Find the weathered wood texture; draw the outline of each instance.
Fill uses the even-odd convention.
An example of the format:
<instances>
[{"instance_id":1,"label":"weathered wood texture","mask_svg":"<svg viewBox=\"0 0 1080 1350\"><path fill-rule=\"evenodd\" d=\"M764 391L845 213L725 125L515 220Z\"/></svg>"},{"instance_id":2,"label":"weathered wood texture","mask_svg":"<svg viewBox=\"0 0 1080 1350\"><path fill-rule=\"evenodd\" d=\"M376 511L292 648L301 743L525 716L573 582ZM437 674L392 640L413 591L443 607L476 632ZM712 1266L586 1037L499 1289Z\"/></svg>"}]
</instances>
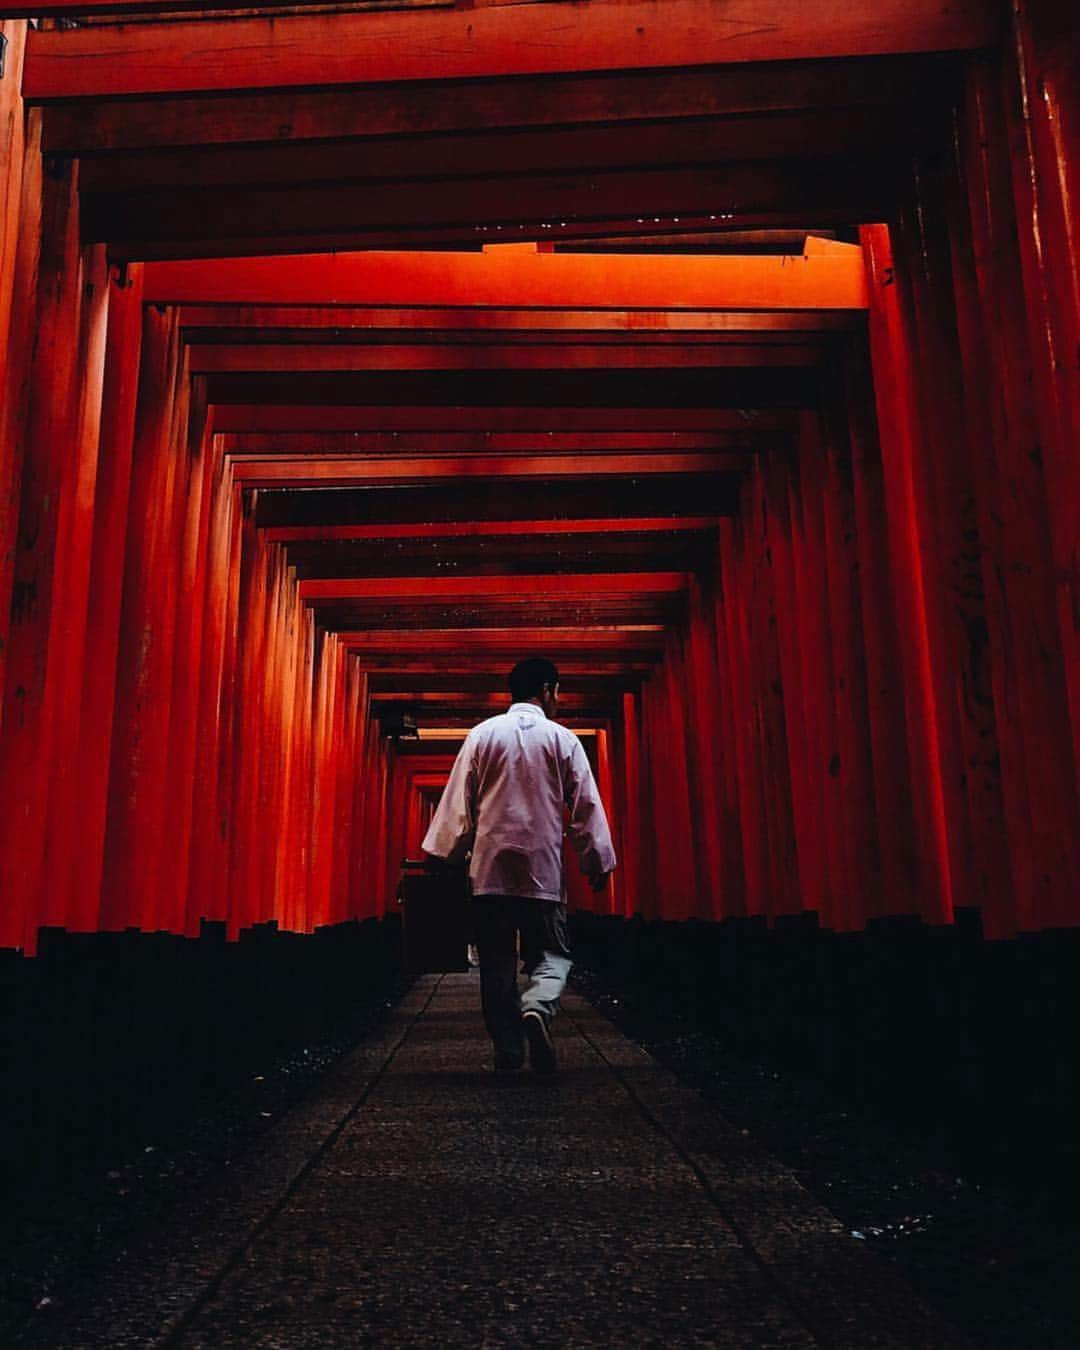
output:
<instances>
[{"instance_id":1,"label":"weathered wood texture","mask_svg":"<svg viewBox=\"0 0 1080 1350\"><path fill-rule=\"evenodd\" d=\"M723 2L703 5L700 0L666 0L662 13L646 0L585 1L554 20L550 6L538 4L415 14L344 14L229 20L229 42L199 22L50 31L33 35L26 91L33 100L168 92L366 84L581 71L584 59L594 72L979 48L993 39L992 8L978 0L964 0L944 8L934 0L879 0L872 11L853 8L844 0L824 0L811 11L796 0L771 0L771 17L735 15Z\"/></svg>"},{"instance_id":2,"label":"weathered wood texture","mask_svg":"<svg viewBox=\"0 0 1080 1350\"><path fill-rule=\"evenodd\" d=\"M902 914L940 925L973 908L992 937L1080 922L1077 401L1080 288L1073 224L1080 150L1076 18L1045 0L1017 0L1006 44L961 57L903 58L901 50L988 44L990 6L775 6L776 28L725 31L720 0L682 0L611 3L130 24L34 33L24 90L0 81L0 351L4 356L0 421L0 944L33 950L40 924L197 932L202 919L300 929L384 913L464 728L505 704L505 671L520 655L543 650L563 665L565 718L584 734L613 817L622 863L614 886L597 898L572 881L571 900L602 912L707 919L809 915L839 931ZM864 245L810 239L797 257L555 252L536 222L570 205L567 230L673 231L683 202L700 229L733 224L724 192L776 222L859 221ZM524 248L356 251L384 230L398 242L453 228L476 244L492 211L543 240ZM380 715L413 710L432 739L398 749L381 733ZM228 251L308 249L335 218L342 253L229 259ZM7 22L9 70L19 71L24 27Z\"/></svg>"}]
</instances>

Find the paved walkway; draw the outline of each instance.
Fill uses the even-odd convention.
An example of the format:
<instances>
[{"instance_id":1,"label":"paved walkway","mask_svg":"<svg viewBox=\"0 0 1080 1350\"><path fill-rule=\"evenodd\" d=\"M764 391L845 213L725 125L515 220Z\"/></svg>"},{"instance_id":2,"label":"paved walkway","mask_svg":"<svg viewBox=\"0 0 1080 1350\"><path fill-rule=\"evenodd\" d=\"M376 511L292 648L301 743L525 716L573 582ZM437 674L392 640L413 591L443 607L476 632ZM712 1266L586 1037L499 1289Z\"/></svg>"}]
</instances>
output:
<instances>
[{"instance_id":1,"label":"paved walkway","mask_svg":"<svg viewBox=\"0 0 1080 1350\"><path fill-rule=\"evenodd\" d=\"M421 978L378 1035L343 1059L318 1089L235 1165L229 1183L193 1200L147 1248L130 1252L101 1284L100 1297L50 1343L66 1347L182 1346L189 1350L389 1346L716 1346L749 1350L806 1347L958 1347L963 1340L945 1329L779 1165L579 998L569 995L556 1026L560 1073L496 1085L478 1011L478 978L463 975Z\"/></svg>"}]
</instances>

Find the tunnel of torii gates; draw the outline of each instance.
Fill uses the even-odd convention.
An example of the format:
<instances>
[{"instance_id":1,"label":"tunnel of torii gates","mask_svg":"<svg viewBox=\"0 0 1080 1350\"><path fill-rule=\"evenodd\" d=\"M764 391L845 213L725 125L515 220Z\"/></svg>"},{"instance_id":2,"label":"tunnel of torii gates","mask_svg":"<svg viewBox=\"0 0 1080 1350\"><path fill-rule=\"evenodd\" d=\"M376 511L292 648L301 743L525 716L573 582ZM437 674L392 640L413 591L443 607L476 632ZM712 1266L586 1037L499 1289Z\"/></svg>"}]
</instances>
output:
<instances>
[{"instance_id":1,"label":"tunnel of torii gates","mask_svg":"<svg viewBox=\"0 0 1080 1350\"><path fill-rule=\"evenodd\" d=\"M466 727L506 705L507 667L522 654L548 654L563 670L562 715L590 750L622 863L600 898L571 883L571 901L606 913L675 919L816 914L823 928L849 931L894 914L941 925L974 908L991 938L1078 923L1078 481L1080 294L1074 213L1080 185L1077 7L1046 1L665 0L298 5L215 12L214 0L2 0L0 583L0 946L34 953L40 928L198 932L202 920L300 930L384 914ZM387 736L392 717L408 712L419 738Z\"/></svg>"}]
</instances>

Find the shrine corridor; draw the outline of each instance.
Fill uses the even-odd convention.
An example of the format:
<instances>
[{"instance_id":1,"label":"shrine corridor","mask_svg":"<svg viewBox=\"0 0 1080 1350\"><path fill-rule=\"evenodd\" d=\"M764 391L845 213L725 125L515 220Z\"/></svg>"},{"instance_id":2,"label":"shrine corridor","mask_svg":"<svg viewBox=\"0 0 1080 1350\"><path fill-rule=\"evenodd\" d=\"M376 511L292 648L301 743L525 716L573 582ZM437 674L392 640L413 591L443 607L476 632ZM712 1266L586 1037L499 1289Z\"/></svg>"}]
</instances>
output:
<instances>
[{"instance_id":1,"label":"shrine corridor","mask_svg":"<svg viewBox=\"0 0 1080 1350\"><path fill-rule=\"evenodd\" d=\"M731 1050L932 1146L927 1176L999 1178L1054 1205L1077 1178L1075 1027L1080 949L1080 4L1023 0L0 0L0 984L5 1087L0 1156L14 1164L1 1233L0 1335L43 1334L67 1287L153 1222L147 1158L216 1159L279 1158L257 1214L229 1208L172 1250L182 1344L270 1344L243 1319L264 1302L280 1344L447 1342L466 1324L488 1342L678 1344L937 1344L912 1303L861 1263L791 1180L576 1002L564 1028L568 1069L549 1094L492 1095L455 960L403 966L399 887L468 729L508 704L507 674L520 657L547 657L560 669L559 718L582 740L610 818L618 867L595 895L568 856L567 901L583 979L632 1010L643 1041L679 1025L706 1056ZM372 1069L367 1048L318 1081L403 996L408 1035ZM145 1315L125 1274L116 1316ZM297 1129L251 1130L292 1108ZM284 1250L296 1255L296 1280L272 1273ZM545 1275L530 1283L527 1256L540 1243ZM1032 1285L1031 1318L1053 1299Z\"/></svg>"}]
</instances>

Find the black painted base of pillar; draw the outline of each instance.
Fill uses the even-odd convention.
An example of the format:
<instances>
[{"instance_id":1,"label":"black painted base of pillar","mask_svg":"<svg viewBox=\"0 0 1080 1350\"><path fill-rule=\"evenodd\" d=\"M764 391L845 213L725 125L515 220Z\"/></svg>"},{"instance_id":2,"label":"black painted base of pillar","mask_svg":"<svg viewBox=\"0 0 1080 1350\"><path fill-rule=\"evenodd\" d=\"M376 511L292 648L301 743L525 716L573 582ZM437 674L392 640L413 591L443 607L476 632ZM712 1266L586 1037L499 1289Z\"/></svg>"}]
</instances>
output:
<instances>
[{"instance_id":1,"label":"black painted base of pillar","mask_svg":"<svg viewBox=\"0 0 1080 1350\"><path fill-rule=\"evenodd\" d=\"M242 931L237 942L226 943L223 925L206 924L198 940L163 933L75 934L43 929L37 957L0 952L0 1047L3 1057L4 1108L0 1115L3 1205L0 1226L0 1341L5 1342L42 1301L74 1298L101 1256L154 1222L157 1210L202 1181L278 1120L332 1062L378 1021L402 990L400 918L336 925L307 936L280 932L271 924Z\"/></svg>"},{"instance_id":2,"label":"black painted base of pillar","mask_svg":"<svg viewBox=\"0 0 1080 1350\"><path fill-rule=\"evenodd\" d=\"M812 914L766 926L764 922L682 923L604 918L581 913L573 917L574 956L620 996L629 1013L655 1026L674 1019L721 1038L738 1053L824 1082L848 1098L939 1139L971 1165L1006 1173L1043 1169L1050 1178L1061 1168L1075 1176L1080 1140L1072 1109L1077 1087L1075 1029L1080 1023L1080 929L1049 932L1008 941L984 942L975 914L963 914L954 927L933 929L908 919L880 921L862 933L840 934L819 930Z\"/></svg>"}]
</instances>

